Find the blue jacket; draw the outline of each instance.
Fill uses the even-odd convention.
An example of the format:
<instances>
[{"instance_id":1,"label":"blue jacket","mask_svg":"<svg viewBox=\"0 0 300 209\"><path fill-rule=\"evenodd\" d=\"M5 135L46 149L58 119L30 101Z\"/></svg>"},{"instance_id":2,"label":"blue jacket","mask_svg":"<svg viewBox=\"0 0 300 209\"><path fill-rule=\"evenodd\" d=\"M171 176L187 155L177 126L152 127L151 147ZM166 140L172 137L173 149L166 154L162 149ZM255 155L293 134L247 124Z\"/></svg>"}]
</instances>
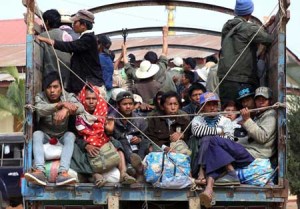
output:
<instances>
[{"instance_id":1,"label":"blue jacket","mask_svg":"<svg viewBox=\"0 0 300 209\"><path fill-rule=\"evenodd\" d=\"M103 75L103 79L105 84L106 89L108 90L112 89L113 85L113 76L114 68L112 60L109 54L105 53L100 53L99 55L99 59Z\"/></svg>"}]
</instances>

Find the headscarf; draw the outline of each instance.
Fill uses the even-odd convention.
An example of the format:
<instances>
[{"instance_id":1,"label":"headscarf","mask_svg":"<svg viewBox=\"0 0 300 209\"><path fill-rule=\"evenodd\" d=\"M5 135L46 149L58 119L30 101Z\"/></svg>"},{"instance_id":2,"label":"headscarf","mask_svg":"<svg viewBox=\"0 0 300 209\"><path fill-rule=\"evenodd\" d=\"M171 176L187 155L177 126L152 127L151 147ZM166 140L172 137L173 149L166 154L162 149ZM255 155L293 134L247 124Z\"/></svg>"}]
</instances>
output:
<instances>
[{"instance_id":1,"label":"headscarf","mask_svg":"<svg viewBox=\"0 0 300 209\"><path fill-rule=\"evenodd\" d=\"M97 102L93 115L96 118L94 122L91 122L91 120L87 121L86 118L90 118L91 117L82 116L82 115L77 117L76 122L76 128L81 136L82 134L83 136L85 141L86 141L90 144L95 146L100 147L109 141L109 137L106 135L105 130L104 128L107 114L107 110L108 110L106 101L100 96L100 94L99 90L95 87L89 84L89 86L91 86L97 97ZM80 101L83 105L86 111L87 105L85 100L86 98L86 89L90 87L84 86L82 90L80 91L79 95L79 99ZM86 112L85 114L90 114Z\"/></svg>"}]
</instances>

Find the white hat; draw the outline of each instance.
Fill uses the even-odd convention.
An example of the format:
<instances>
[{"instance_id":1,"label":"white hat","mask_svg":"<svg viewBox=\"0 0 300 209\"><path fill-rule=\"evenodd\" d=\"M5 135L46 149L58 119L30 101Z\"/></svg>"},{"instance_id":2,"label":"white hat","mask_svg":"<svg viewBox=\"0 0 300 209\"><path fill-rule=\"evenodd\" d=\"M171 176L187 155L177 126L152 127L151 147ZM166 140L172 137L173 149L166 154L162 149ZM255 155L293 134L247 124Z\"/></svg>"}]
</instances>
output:
<instances>
[{"instance_id":1,"label":"white hat","mask_svg":"<svg viewBox=\"0 0 300 209\"><path fill-rule=\"evenodd\" d=\"M183 59L179 57L175 57L171 62L175 64L173 65L177 65L175 66L179 67L183 65Z\"/></svg>"},{"instance_id":2,"label":"white hat","mask_svg":"<svg viewBox=\"0 0 300 209\"><path fill-rule=\"evenodd\" d=\"M58 12L60 13L61 17L61 23L73 23L73 21L71 19L71 14L70 13L63 10L59 10Z\"/></svg>"},{"instance_id":3,"label":"white hat","mask_svg":"<svg viewBox=\"0 0 300 209\"><path fill-rule=\"evenodd\" d=\"M134 102L139 103L141 103L142 105L143 101L141 96L137 94L133 94L133 96Z\"/></svg>"},{"instance_id":4,"label":"white hat","mask_svg":"<svg viewBox=\"0 0 300 209\"><path fill-rule=\"evenodd\" d=\"M159 66L156 64L152 64L147 60L145 60L140 63L140 68L137 69L135 73L137 78L142 79L150 78L151 77L155 75L159 70Z\"/></svg>"},{"instance_id":5,"label":"white hat","mask_svg":"<svg viewBox=\"0 0 300 209\"><path fill-rule=\"evenodd\" d=\"M117 95L121 92L127 91L125 89L121 88L113 88L111 92L111 99L115 101L116 101Z\"/></svg>"},{"instance_id":6,"label":"white hat","mask_svg":"<svg viewBox=\"0 0 300 209\"><path fill-rule=\"evenodd\" d=\"M207 68L203 67L205 68L197 69L196 71L201 79L206 82L207 80L208 75L208 71Z\"/></svg>"}]
</instances>

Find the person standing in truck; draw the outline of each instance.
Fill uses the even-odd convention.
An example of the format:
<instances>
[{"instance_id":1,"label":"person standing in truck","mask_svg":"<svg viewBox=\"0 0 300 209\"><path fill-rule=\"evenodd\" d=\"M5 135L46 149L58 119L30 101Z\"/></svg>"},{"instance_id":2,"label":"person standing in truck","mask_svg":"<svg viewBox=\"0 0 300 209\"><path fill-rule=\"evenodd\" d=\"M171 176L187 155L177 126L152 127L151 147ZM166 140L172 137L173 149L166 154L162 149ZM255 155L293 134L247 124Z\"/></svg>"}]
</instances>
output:
<instances>
[{"instance_id":1,"label":"person standing in truck","mask_svg":"<svg viewBox=\"0 0 300 209\"><path fill-rule=\"evenodd\" d=\"M79 10L76 15L71 18L73 22L73 28L75 32L80 34L80 38L76 40L69 42L63 42L58 40L45 38L46 37L37 36L38 40L46 43L61 51L73 53L71 60L71 69L76 75L72 73L70 74L69 83L67 90L73 93L78 94L85 84L76 76L78 76L84 81L90 82L92 84L98 87L102 97L106 98L106 91L103 79L101 66L100 65L98 54L98 46L96 37L92 31L94 20L94 15L90 12L86 10Z\"/></svg>"},{"instance_id":2,"label":"person standing in truck","mask_svg":"<svg viewBox=\"0 0 300 209\"><path fill-rule=\"evenodd\" d=\"M58 50L54 50L52 47L45 43L41 43L41 53L42 67L42 71L43 77L53 71L57 72L58 68L56 55L65 64L59 63L64 88L67 88L69 79L70 73L68 69L70 66L71 53L65 52ZM73 41L72 36L65 31L60 28L61 22L61 16L58 11L54 9L51 9L44 12L42 17L45 22L46 31L40 34L40 36L47 38L49 37L57 40L66 42Z\"/></svg>"},{"instance_id":3,"label":"person standing in truck","mask_svg":"<svg viewBox=\"0 0 300 209\"><path fill-rule=\"evenodd\" d=\"M68 172L73 151L75 136L72 132L67 131L68 127L68 121L69 115L73 115L83 113L84 109L80 102L76 98L74 94L65 92L63 96L62 91L62 85L59 76L57 72L53 72L44 77L43 86L44 91L38 94L35 98L35 106L38 118L38 128L33 134L33 147L34 167L32 172L25 173L25 179L29 182L44 186L47 184L47 179L45 175L45 161L43 144L45 144L53 140L58 141L63 145L60 161L60 165L58 171L58 175L56 179L56 185L72 184L76 182L76 178L70 176Z\"/></svg>"},{"instance_id":4,"label":"person standing in truck","mask_svg":"<svg viewBox=\"0 0 300 209\"><path fill-rule=\"evenodd\" d=\"M222 81L219 88L220 98L223 104L230 100L235 101L238 96L237 91L239 89L245 85L250 85L254 89L258 87L259 83L257 75L257 56L256 56L258 45L262 44L266 46L270 46L273 40L272 36L265 30L274 22L274 18L271 18L269 22L262 28L258 25L248 22L254 9L254 5L252 0L237 0L234 11L236 15L233 19L227 21L223 27L222 31L222 35L220 57L218 69L218 76L220 81ZM225 74L230 70L228 75ZM246 46L250 43L250 46Z\"/></svg>"}]
</instances>

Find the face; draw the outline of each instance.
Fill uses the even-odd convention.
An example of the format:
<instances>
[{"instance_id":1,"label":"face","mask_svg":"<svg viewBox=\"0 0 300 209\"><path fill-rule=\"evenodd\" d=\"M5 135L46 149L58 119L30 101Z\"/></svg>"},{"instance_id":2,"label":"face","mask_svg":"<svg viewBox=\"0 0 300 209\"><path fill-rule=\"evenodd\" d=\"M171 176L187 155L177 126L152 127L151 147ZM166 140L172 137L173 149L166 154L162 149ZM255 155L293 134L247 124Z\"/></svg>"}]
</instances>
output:
<instances>
[{"instance_id":1,"label":"face","mask_svg":"<svg viewBox=\"0 0 300 209\"><path fill-rule=\"evenodd\" d=\"M184 74L181 78L181 84L185 85L189 83L189 81L185 76Z\"/></svg>"},{"instance_id":2,"label":"face","mask_svg":"<svg viewBox=\"0 0 300 209\"><path fill-rule=\"evenodd\" d=\"M118 104L118 108L120 112L121 113L125 116L127 116L131 115L131 114L134 109L134 103L133 99L127 98L125 99L124 99Z\"/></svg>"},{"instance_id":3,"label":"face","mask_svg":"<svg viewBox=\"0 0 300 209\"><path fill-rule=\"evenodd\" d=\"M180 106L179 107L179 103L176 97L169 97L169 99L168 97L163 105L163 108L166 115L172 115L177 114L178 111Z\"/></svg>"},{"instance_id":4,"label":"face","mask_svg":"<svg viewBox=\"0 0 300 209\"><path fill-rule=\"evenodd\" d=\"M259 96L255 98L255 104L257 108L266 107L270 105L270 100L265 98L266 97L261 96Z\"/></svg>"},{"instance_id":5,"label":"face","mask_svg":"<svg viewBox=\"0 0 300 209\"><path fill-rule=\"evenodd\" d=\"M95 93L88 90L86 90L86 98L85 96L86 110L87 112L92 113L94 112L97 104L97 97Z\"/></svg>"},{"instance_id":6,"label":"face","mask_svg":"<svg viewBox=\"0 0 300 209\"><path fill-rule=\"evenodd\" d=\"M81 34L84 30L84 26L82 23L81 25L79 21L74 21L73 24L73 30L77 33Z\"/></svg>"},{"instance_id":7,"label":"face","mask_svg":"<svg viewBox=\"0 0 300 209\"><path fill-rule=\"evenodd\" d=\"M232 112L235 111L237 111L237 108L234 106L227 106L224 110L224 112L228 112L228 114L224 115L224 116L228 118L232 121L236 119L237 118L237 114L233 114Z\"/></svg>"},{"instance_id":8,"label":"face","mask_svg":"<svg viewBox=\"0 0 300 209\"><path fill-rule=\"evenodd\" d=\"M243 108L253 109L255 108L255 104L254 99L252 96L249 96L241 99L241 105L242 103Z\"/></svg>"},{"instance_id":9,"label":"face","mask_svg":"<svg viewBox=\"0 0 300 209\"><path fill-rule=\"evenodd\" d=\"M60 84L58 80L53 81L47 88L46 91L46 95L50 102L53 103L60 101L60 97L62 92L62 89Z\"/></svg>"},{"instance_id":10,"label":"face","mask_svg":"<svg viewBox=\"0 0 300 209\"><path fill-rule=\"evenodd\" d=\"M208 101L202 109L202 112L207 113L213 113L218 111L218 102L216 101Z\"/></svg>"},{"instance_id":11,"label":"face","mask_svg":"<svg viewBox=\"0 0 300 209\"><path fill-rule=\"evenodd\" d=\"M190 98L193 103L200 104L199 101L200 103L200 95L203 94L203 91L199 89L195 90L194 90L191 95Z\"/></svg>"}]
</instances>

